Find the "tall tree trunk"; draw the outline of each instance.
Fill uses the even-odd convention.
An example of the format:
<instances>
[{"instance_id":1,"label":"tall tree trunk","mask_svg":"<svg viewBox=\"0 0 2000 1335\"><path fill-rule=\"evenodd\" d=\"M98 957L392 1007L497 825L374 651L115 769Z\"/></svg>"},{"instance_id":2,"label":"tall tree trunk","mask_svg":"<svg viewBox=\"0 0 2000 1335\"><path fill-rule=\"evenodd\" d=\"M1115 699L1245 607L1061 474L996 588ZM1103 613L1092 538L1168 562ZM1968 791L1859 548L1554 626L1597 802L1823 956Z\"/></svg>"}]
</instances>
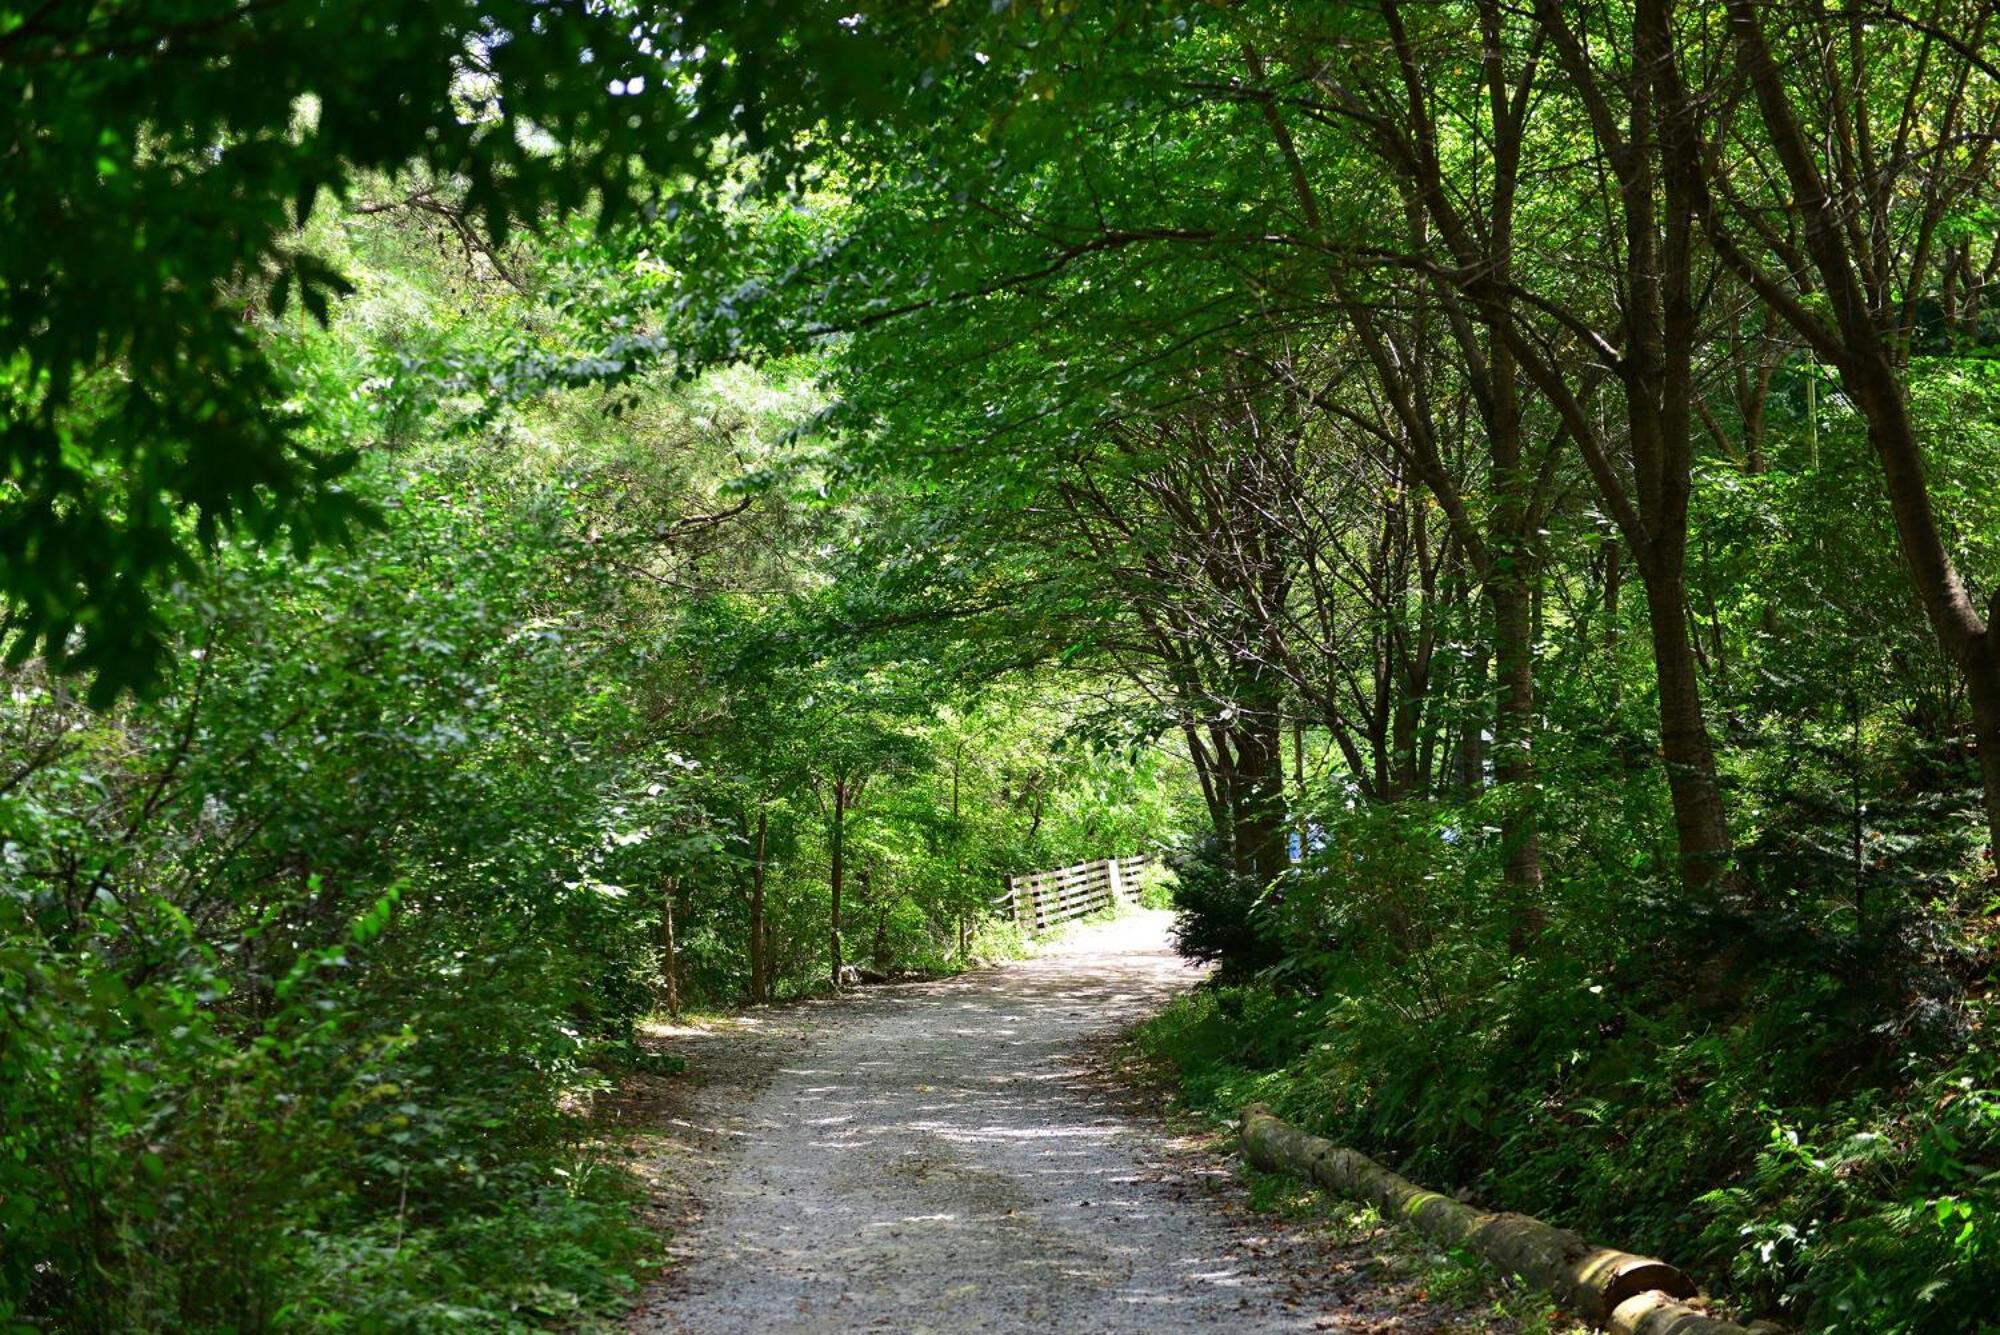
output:
<instances>
[{"instance_id":1,"label":"tall tree trunk","mask_svg":"<svg viewBox=\"0 0 2000 1335\"><path fill-rule=\"evenodd\" d=\"M662 899L661 941L661 969L667 1010L670 1018L677 1020L680 1012L680 983L677 952L675 906L678 877L671 876L664 879Z\"/></svg>"},{"instance_id":2,"label":"tall tree trunk","mask_svg":"<svg viewBox=\"0 0 2000 1335\"><path fill-rule=\"evenodd\" d=\"M1293 719L1291 726L1293 749L1293 778L1301 810L1306 806L1307 798L1304 751L1304 741L1305 727L1303 719Z\"/></svg>"},{"instance_id":3,"label":"tall tree trunk","mask_svg":"<svg viewBox=\"0 0 2000 1335\"><path fill-rule=\"evenodd\" d=\"M886 922L888 905L875 899L871 866L864 866L861 877L865 901L874 909L875 923L871 952L871 962L878 972L886 973L888 965L888 948Z\"/></svg>"},{"instance_id":4,"label":"tall tree trunk","mask_svg":"<svg viewBox=\"0 0 2000 1335\"><path fill-rule=\"evenodd\" d=\"M767 999L775 998L777 981L780 973L780 939L777 929L767 916L764 938L764 958L765 962L763 992Z\"/></svg>"},{"instance_id":5,"label":"tall tree trunk","mask_svg":"<svg viewBox=\"0 0 2000 1335\"><path fill-rule=\"evenodd\" d=\"M1620 639L1619 609L1622 580L1622 565L1623 545L1616 536L1605 538L1603 546L1604 565L1603 608L1605 620L1603 642L1606 653L1615 657Z\"/></svg>"},{"instance_id":6,"label":"tall tree trunk","mask_svg":"<svg viewBox=\"0 0 2000 1335\"><path fill-rule=\"evenodd\" d=\"M841 927L842 897L844 886L844 826L848 793L845 778L837 778L833 785L834 806L830 840L830 885L831 899L829 932L830 978L836 991L841 986L842 956Z\"/></svg>"},{"instance_id":7,"label":"tall tree trunk","mask_svg":"<svg viewBox=\"0 0 2000 1335\"><path fill-rule=\"evenodd\" d=\"M1666 568L1641 571L1649 612L1664 759L1674 815L1683 878L1691 888L1711 887L1727 870L1734 851L1715 774L1715 762L1699 689L1698 669L1687 627L1685 585L1679 561Z\"/></svg>"},{"instance_id":8,"label":"tall tree trunk","mask_svg":"<svg viewBox=\"0 0 2000 1335\"><path fill-rule=\"evenodd\" d=\"M1613 710L1617 709L1621 696L1621 681L1617 659L1621 633L1620 615L1623 545L1616 535L1606 538L1604 547L1605 567L1603 597L1605 621L1603 639L1604 647L1609 663L1609 702Z\"/></svg>"},{"instance_id":9,"label":"tall tree trunk","mask_svg":"<svg viewBox=\"0 0 2000 1335\"><path fill-rule=\"evenodd\" d=\"M962 832L960 824L963 738L959 738L954 746L952 768L951 824L952 854L952 892L955 899L962 892L962 864L961 860ZM967 953L969 940L969 931L966 909L961 905L956 913L957 957L963 961Z\"/></svg>"},{"instance_id":10,"label":"tall tree trunk","mask_svg":"<svg viewBox=\"0 0 2000 1335\"><path fill-rule=\"evenodd\" d=\"M1419 729L1424 717L1423 705L1427 683L1420 675L1399 673L1400 680L1391 718L1391 745L1394 757L1393 792L1398 796L1420 795L1422 790L1422 773L1419 763Z\"/></svg>"},{"instance_id":11,"label":"tall tree trunk","mask_svg":"<svg viewBox=\"0 0 2000 1335\"><path fill-rule=\"evenodd\" d=\"M1963 680L1971 706L1991 854L2000 870L2000 653L1996 653L1992 623L2000 617L2000 593L1982 616L1947 549L1923 476L1921 451L1902 391L1893 370L1880 355L1872 366L1858 359L1840 368L1842 381L1863 415L1879 459L1905 559L1938 644Z\"/></svg>"},{"instance_id":12,"label":"tall tree trunk","mask_svg":"<svg viewBox=\"0 0 2000 1335\"><path fill-rule=\"evenodd\" d=\"M1546 923L1536 793L1534 652L1540 636L1540 568L1534 541L1534 475L1524 464L1525 436L1517 360L1504 338L1492 335L1485 350L1490 366L1483 417L1487 430L1494 501L1480 582L1493 619L1494 728L1492 754L1494 784L1503 804L1500 823L1511 950L1521 954ZM1497 38L1498 15L1482 8L1482 26L1489 40ZM1499 320L1512 319L1505 295L1490 315ZM1505 227L1501 240L1511 233L1511 208L1498 210ZM1478 347L1469 330L1461 345L1469 354Z\"/></svg>"},{"instance_id":13,"label":"tall tree trunk","mask_svg":"<svg viewBox=\"0 0 2000 1335\"><path fill-rule=\"evenodd\" d=\"M1958 670L1972 705L1991 853L2000 869L2000 660L1991 623L2000 617L2000 595L1982 611L1956 569L1942 535L1924 474L1922 450L1904 395L1897 341L1907 336L1914 305L1892 293L1885 267L1873 271L1841 224L1850 216L1833 196L1820 165L1818 135L1802 124L1764 27L1765 8L1750 0L1727 0L1729 28L1773 151L1797 203L1796 212L1827 316L1787 294L1786 288L1742 253L1712 206L1704 216L1717 252L1833 365L1865 423L1879 462L1904 558L1939 646ZM1696 178L1705 161L1694 143L1677 144ZM1842 150L1861 153L1864 168L1883 168L1865 143L1843 143ZM1867 109L1844 105L1838 109L1866 132ZM1817 472L1817 412L1809 399L1809 423ZM1922 272L1912 269L1908 285L1914 292Z\"/></svg>"},{"instance_id":14,"label":"tall tree trunk","mask_svg":"<svg viewBox=\"0 0 2000 1335\"><path fill-rule=\"evenodd\" d=\"M1534 798L1535 768L1533 754L1534 712L1532 607L1529 589L1516 573L1487 580L1486 589L1493 616L1497 687L1493 757L1495 780L1508 799L1501 817L1501 835L1510 913L1510 943L1518 953L1545 924L1538 818Z\"/></svg>"},{"instance_id":15,"label":"tall tree trunk","mask_svg":"<svg viewBox=\"0 0 2000 1335\"><path fill-rule=\"evenodd\" d=\"M1460 782L1467 796L1477 796L1484 790L1487 755L1485 740L1489 693L1489 648L1483 636L1479 636L1473 653L1466 707L1468 711L1459 745Z\"/></svg>"},{"instance_id":16,"label":"tall tree trunk","mask_svg":"<svg viewBox=\"0 0 2000 1335\"><path fill-rule=\"evenodd\" d=\"M1965 672L1974 712L1974 739L1983 782L1983 798L1989 838L1989 854L1998 875L2000 871L2000 668L1989 632L1967 651L1976 663Z\"/></svg>"},{"instance_id":17,"label":"tall tree trunk","mask_svg":"<svg viewBox=\"0 0 2000 1335\"><path fill-rule=\"evenodd\" d=\"M1229 839L1231 803L1226 792L1220 767L1203 741L1191 716L1184 715L1182 719L1183 735L1209 815L1211 826L1220 838Z\"/></svg>"},{"instance_id":18,"label":"tall tree trunk","mask_svg":"<svg viewBox=\"0 0 2000 1335\"><path fill-rule=\"evenodd\" d=\"M765 915L766 861L768 818L767 808L760 803L758 811L753 860L750 902L749 945L750 992L753 1003L766 1004L770 999L766 969L767 953Z\"/></svg>"},{"instance_id":19,"label":"tall tree trunk","mask_svg":"<svg viewBox=\"0 0 2000 1335\"><path fill-rule=\"evenodd\" d=\"M1259 714L1234 730L1236 756L1235 773L1238 794L1232 839L1238 871L1253 878L1261 885L1268 885L1287 869L1289 862L1285 845L1283 752L1281 734L1275 716Z\"/></svg>"}]
</instances>

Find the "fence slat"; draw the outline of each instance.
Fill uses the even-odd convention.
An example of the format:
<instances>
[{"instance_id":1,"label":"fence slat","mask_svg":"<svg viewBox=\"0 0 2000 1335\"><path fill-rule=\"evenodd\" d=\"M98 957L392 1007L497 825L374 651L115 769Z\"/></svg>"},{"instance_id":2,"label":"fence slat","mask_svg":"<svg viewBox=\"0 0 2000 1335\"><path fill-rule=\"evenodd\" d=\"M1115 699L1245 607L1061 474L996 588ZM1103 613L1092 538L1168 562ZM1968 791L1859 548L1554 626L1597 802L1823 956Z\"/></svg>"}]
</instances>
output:
<instances>
[{"instance_id":1,"label":"fence slat","mask_svg":"<svg viewBox=\"0 0 2000 1335\"><path fill-rule=\"evenodd\" d=\"M1143 854L1122 858L1100 859L1042 871L1006 876L1004 894L995 902L1005 904L1012 919L1037 935L1061 923L1127 901L1147 860Z\"/></svg>"}]
</instances>

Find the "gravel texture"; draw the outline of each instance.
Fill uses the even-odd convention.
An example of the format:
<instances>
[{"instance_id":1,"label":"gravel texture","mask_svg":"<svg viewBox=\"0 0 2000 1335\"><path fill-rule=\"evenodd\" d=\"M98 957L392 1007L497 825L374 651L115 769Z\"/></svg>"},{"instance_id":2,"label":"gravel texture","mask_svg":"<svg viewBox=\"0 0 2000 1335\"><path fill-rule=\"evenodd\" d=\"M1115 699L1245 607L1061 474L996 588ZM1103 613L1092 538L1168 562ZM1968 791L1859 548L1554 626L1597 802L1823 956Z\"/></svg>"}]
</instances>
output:
<instances>
[{"instance_id":1,"label":"gravel texture","mask_svg":"<svg viewBox=\"0 0 2000 1335\"><path fill-rule=\"evenodd\" d=\"M1165 913L1138 911L1112 922L1076 928L1036 958L940 982L871 988L845 1000L775 1013L729 1035L681 1033L698 1073L705 1047L759 1073L705 1081L687 1122L697 1161L678 1172L690 1204L673 1241L674 1263L644 1298L629 1327L639 1332L1415 1330L1355 1288L1353 1267L1325 1265L1324 1249L1281 1236L1201 1178L1226 1175L1213 1156L1190 1156L1156 1120L1137 1115L1091 1064L1107 1037L1155 1008L1198 977L1168 948Z\"/></svg>"}]
</instances>

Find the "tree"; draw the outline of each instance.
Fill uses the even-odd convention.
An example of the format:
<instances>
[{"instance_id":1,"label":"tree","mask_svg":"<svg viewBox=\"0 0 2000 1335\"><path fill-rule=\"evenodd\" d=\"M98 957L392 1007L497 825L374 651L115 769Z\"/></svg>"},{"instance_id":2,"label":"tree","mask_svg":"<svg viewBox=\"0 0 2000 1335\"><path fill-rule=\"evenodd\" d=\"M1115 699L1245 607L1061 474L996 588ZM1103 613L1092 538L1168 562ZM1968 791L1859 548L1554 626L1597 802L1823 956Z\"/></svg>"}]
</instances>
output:
<instances>
[{"instance_id":1,"label":"tree","mask_svg":"<svg viewBox=\"0 0 2000 1335\"><path fill-rule=\"evenodd\" d=\"M452 186L463 234L497 248L514 229L587 209L606 222L677 199L692 203L716 180L715 143L741 134L784 175L798 128L844 107L880 106L879 45L834 6L550 7L530 0L399 0L297 7L218 0L147 0L139 5L43 4L0 9L0 102L12 109L1 134L0 230L10 238L0 268L0 594L12 662L34 655L92 675L94 701L159 681L167 650L157 596L229 532L301 551L350 534L367 513L340 479L356 462L350 445L310 445L297 387L271 355L270 329L295 302L321 323L351 282L300 234L323 198L349 199L370 173L417 167Z\"/></svg>"},{"instance_id":2,"label":"tree","mask_svg":"<svg viewBox=\"0 0 2000 1335\"><path fill-rule=\"evenodd\" d=\"M1731 77L1746 93L1704 135L1696 96L1680 85L1687 59L1661 52L1673 98L1675 172L1693 189L1708 239L1731 270L1834 372L1867 426L1902 552L1939 648L1958 671L1971 701L1990 845L2000 851L2000 652L1992 627L2000 618L2000 585L1984 609L1959 569L1927 470L1925 444L1909 403L1909 368L1939 314L1976 340L1983 293L2000 258L2000 239L1976 221L1996 207L1992 167L2000 123L2000 70L1981 54L1992 43L1993 14L1982 8L1931 13L1893 5L1879 13L1741 2L1728 5L1726 27L1736 57ZM1781 171L1785 198L1779 202L1752 166L1768 152Z\"/></svg>"}]
</instances>

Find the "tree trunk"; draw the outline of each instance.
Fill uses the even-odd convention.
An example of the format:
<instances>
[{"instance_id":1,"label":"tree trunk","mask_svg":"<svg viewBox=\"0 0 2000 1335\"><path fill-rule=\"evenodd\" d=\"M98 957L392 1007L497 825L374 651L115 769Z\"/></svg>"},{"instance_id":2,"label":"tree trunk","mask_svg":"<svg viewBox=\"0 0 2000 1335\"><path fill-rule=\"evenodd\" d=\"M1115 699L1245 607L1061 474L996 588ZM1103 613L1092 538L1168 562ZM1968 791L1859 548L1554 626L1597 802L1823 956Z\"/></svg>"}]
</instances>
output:
<instances>
[{"instance_id":1,"label":"tree trunk","mask_svg":"<svg viewBox=\"0 0 2000 1335\"><path fill-rule=\"evenodd\" d=\"M749 933L749 966L751 999L754 1004L767 1004L770 999L766 970L765 905L768 810L759 804L752 870Z\"/></svg>"},{"instance_id":2,"label":"tree trunk","mask_svg":"<svg viewBox=\"0 0 2000 1335\"><path fill-rule=\"evenodd\" d=\"M834 811L830 837L830 887L831 895L829 941L831 982L836 991L841 985L842 960L841 927L842 896L844 885L844 824L846 812L847 786L844 779L836 779L833 785Z\"/></svg>"},{"instance_id":3,"label":"tree trunk","mask_svg":"<svg viewBox=\"0 0 2000 1335\"><path fill-rule=\"evenodd\" d=\"M1802 125L1765 32L1763 9L1751 0L1727 0L1729 27L1777 160L1796 199L1796 213L1831 323L1825 323L1801 303L1773 298L1771 277L1758 271L1722 231L1713 208L1706 215L1717 251L1835 366L1844 387L1865 422L1880 465L1903 555L1940 648L1957 668L1972 704L1991 854L2000 869L2000 660L1989 624L2000 615L2000 598L1983 610L1976 607L1946 548L1924 475L1922 451L1904 393L1896 342L1912 331L1900 327L1882 275L1872 275L1839 223L1845 212L1837 207L1818 164L1815 136ZM1809 399L1809 428L1817 472L1817 404ZM1691 164L1700 160L1692 145L1682 145Z\"/></svg>"},{"instance_id":4,"label":"tree trunk","mask_svg":"<svg viewBox=\"0 0 2000 1335\"><path fill-rule=\"evenodd\" d=\"M1292 721L1293 762L1293 777L1301 810L1305 807L1308 797L1306 786L1304 751L1304 736L1305 728L1303 720L1296 719Z\"/></svg>"},{"instance_id":5,"label":"tree trunk","mask_svg":"<svg viewBox=\"0 0 2000 1335\"><path fill-rule=\"evenodd\" d=\"M1183 734L1213 828L1220 838L1230 839L1230 804L1219 765L1203 742L1191 717L1184 715L1182 719Z\"/></svg>"},{"instance_id":6,"label":"tree trunk","mask_svg":"<svg viewBox=\"0 0 2000 1335\"><path fill-rule=\"evenodd\" d=\"M1605 652L1615 658L1620 639L1619 609L1622 578L1623 543L1615 536L1605 538L1603 545L1604 567L1603 597L1604 625L1603 641Z\"/></svg>"},{"instance_id":7,"label":"tree trunk","mask_svg":"<svg viewBox=\"0 0 2000 1335\"><path fill-rule=\"evenodd\" d=\"M781 971L780 936L767 916L764 937L764 955L765 961L763 993L767 999L774 998L776 993L776 983Z\"/></svg>"},{"instance_id":8,"label":"tree trunk","mask_svg":"<svg viewBox=\"0 0 2000 1335\"><path fill-rule=\"evenodd\" d=\"M1421 771L1419 763L1419 729L1424 717L1423 707L1427 682L1417 674L1399 674L1398 688L1392 711L1390 740L1394 759L1392 790L1396 796L1420 795L1422 788Z\"/></svg>"},{"instance_id":9,"label":"tree trunk","mask_svg":"<svg viewBox=\"0 0 2000 1335\"><path fill-rule=\"evenodd\" d=\"M667 1010L670 1018L677 1020L680 1012L680 992L674 905L678 877L667 877L664 882L662 901L661 940L661 967Z\"/></svg>"},{"instance_id":10,"label":"tree trunk","mask_svg":"<svg viewBox=\"0 0 2000 1335\"><path fill-rule=\"evenodd\" d=\"M1605 567L1603 601L1605 622L1603 640L1608 661L1609 703L1615 711L1620 703L1621 683L1618 661L1621 627L1619 622L1622 575L1623 544L1616 535L1605 539Z\"/></svg>"},{"instance_id":11,"label":"tree trunk","mask_svg":"<svg viewBox=\"0 0 2000 1335\"><path fill-rule=\"evenodd\" d=\"M1494 779L1508 801L1501 817L1501 834L1510 918L1509 936L1512 948L1519 954L1546 923L1535 794L1533 646L1532 608L1529 588L1517 575L1487 580L1486 588L1494 619L1497 690L1494 753Z\"/></svg>"},{"instance_id":12,"label":"tree trunk","mask_svg":"<svg viewBox=\"0 0 2000 1335\"><path fill-rule=\"evenodd\" d=\"M1978 659L1973 667L1966 669L1966 678L1973 705L1975 725L1975 742L1983 783L1983 798L1989 838L1989 858L2000 875L2000 672L1989 632L1974 649Z\"/></svg>"},{"instance_id":13,"label":"tree trunk","mask_svg":"<svg viewBox=\"0 0 2000 1335\"><path fill-rule=\"evenodd\" d=\"M1685 584L1676 560L1669 569L1642 570L1650 620L1661 725L1662 750L1673 808L1683 879L1692 888L1710 887L1728 871L1733 849L1715 773L1714 751L1706 729L1696 661L1687 628Z\"/></svg>"},{"instance_id":14,"label":"tree trunk","mask_svg":"<svg viewBox=\"0 0 2000 1335\"><path fill-rule=\"evenodd\" d=\"M1467 704L1469 714L1464 724L1459 751L1460 782L1467 797L1476 797L1484 790L1487 755L1485 741L1489 691L1489 648L1482 637L1478 637L1471 665Z\"/></svg>"},{"instance_id":15,"label":"tree trunk","mask_svg":"<svg viewBox=\"0 0 2000 1335\"><path fill-rule=\"evenodd\" d=\"M1232 768L1235 793L1231 839L1238 872L1253 878L1260 885L1268 885L1287 869L1289 862L1285 845L1283 760L1281 735L1274 717L1261 717L1247 720L1232 731L1236 758Z\"/></svg>"},{"instance_id":16,"label":"tree trunk","mask_svg":"<svg viewBox=\"0 0 2000 1335\"><path fill-rule=\"evenodd\" d=\"M865 857L855 872L860 908L863 913L873 913L875 922L870 949L870 961L877 972L885 972L886 942L886 905L878 903L873 882L874 866L872 858Z\"/></svg>"},{"instance_id":17,"label":"tree trunk","mask_svg":"<svg viewBox=\"0 0 2000 1335\"><path fill-rule=\"evenodd\" d=\"M2000 611L2000 594L1983 619L1947 550L1923 475L1921 450L1899 382L1880 349L1840 366L1841 381L1865 419L1881 466L1904 557L1938 644L1959 672L1971 704L1991 856L2000 870L2000 653L1996 653L1991 621Z\"/></svg>"}]
</instances>

